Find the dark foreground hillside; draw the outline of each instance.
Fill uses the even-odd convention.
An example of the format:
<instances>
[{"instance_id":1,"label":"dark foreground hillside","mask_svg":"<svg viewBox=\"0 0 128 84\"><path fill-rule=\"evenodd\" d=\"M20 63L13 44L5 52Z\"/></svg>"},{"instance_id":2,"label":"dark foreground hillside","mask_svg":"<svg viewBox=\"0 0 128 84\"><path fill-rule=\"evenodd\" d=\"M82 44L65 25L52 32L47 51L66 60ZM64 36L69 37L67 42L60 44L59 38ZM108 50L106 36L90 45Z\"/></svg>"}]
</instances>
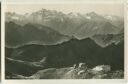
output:
<instances>
[{"instance_id":1,"label":"dark foreground hillside","mask_svg":"<svg viewBox=\"0 0 128 84\"><path fill-rule=\"evenodd\" d=\"M74 64L85 63L86 63L89 69L91 69L99 65L107 65L111 66L111 71L122 70L122 71L113 72L110 74L115 74L119 72L119 74L122 73L123 73L124 67L124 43L123 41L117 44L114 44L114 43L108 46L103 48L98 45L92 40L89 38L81 40L73 39L67 42L61 43L63 44L53 45L37 45L33 44L29 45L25 45L17 48L6 48L6 77L9 78L13 77L14 73L17 78L19 77L23 78L31 76L33 77L34 74L38 73L42 74L46 72L49 74L52 72L54 72L51 74L55 75L61 73L66 74L68 70L69 71L70 71L68 67L70 67L74 65ZM37 72L41 70L42 70L42 72ZM41 77L44 78L44 77L46 74ZM51 70L50 68L55 68ZM65 69L63 71L63 68L67 68ZM89 77L86 77L84 78L88 78ZM59 75L58 75L56 76L61 76ZM55 77L54 77L52 78L57 78ZM91 77L90 78L94 78L92 77ZM122 75L124 74L120 74ZM55 73L57 74L54 74ZM48 76L49 78L49 75ZM121 77L122 79L122 76ZM70 80L70 77L69 78Z\"/></svg>"}]
</instances>

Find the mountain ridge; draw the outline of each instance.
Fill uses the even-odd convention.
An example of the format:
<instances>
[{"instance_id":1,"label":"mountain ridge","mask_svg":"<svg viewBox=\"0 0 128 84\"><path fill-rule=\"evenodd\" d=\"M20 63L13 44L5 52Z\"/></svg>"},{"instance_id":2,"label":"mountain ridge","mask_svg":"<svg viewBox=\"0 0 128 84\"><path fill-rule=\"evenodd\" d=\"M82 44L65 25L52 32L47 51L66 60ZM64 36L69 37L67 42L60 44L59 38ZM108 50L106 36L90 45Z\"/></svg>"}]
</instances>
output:
<instances>
[{"instance_id":1,"label":"mountain ridge","mask_svg":"<svg viewBox=\"0 0 128 84\"><path fill-rule=\"evenodd\" d=\"M56 44L61 43L65 41L67 41L71 38L69 36L63 35L56 31L51 29L51 28L44 26L41 25L27 24L23 26L18 25L13 22L8 22L10 23L6 23L6 29L5 27L6 34L5 32L6 36L5 34L6 40L5 39L6 44L5 45L9 47L9 46L12 47L10 46L14 47L21 46L25 44Z\"/></svg>"},{"instance_id":2,"label":"mountain ridge","mask_svg":"<svg viewBox=\"0 0 128 84\"><path fill-rule=\"evenodd\" d=\"M77 13L75 14L71 12L72 13L64 14L63 12L52 10L43 9L35 12L33 12L27 15L24 15L24 18L20 18L23 20L12 20L7 18L11 18L11 16L7 14L6 22L7 21L8 23L8 20L12 21L18 24L30 23L35 24L35 23L38 24L44 25L49 27L53 29L54 30L55 30L64 35L72 36L74 35L79 38L85 38L89 36L89 35L85 33L81 34L80 32L77 32L77 30L82 29L80 30L88 33L87 31L91 32L95 34L94 30L92 29L98 29L98 28L100 29L96 31L100 33L104 33L106 31L102 31L102 32L99 30L104 29L104 28L107 23L108 28L105 28L105 29L106 30L110 31L105 33L109 34L111 33L108 32L114 31L111 34L112 34L118 33L122 28L123 30L123 19L121 19L115 16L110 16L116 18L116 20L110 20L107 18L105 18L109 16L105 16L97 14L94 12L92 12L84 14ZM85 24L90 24L92 25L82 26L82 25ZM73 34L76 33L78 34ZM91 26L93 27L90 27ZM80 27L82 28L79 28ZM99 28L100 27L102 28ZM113 28L114 27L116 28Z\"/></svg>"},{"instance_id":3,"label":"mountain ridge","mask_svg":"<svg viewBox=\"0 0 128 84\"><path fill-rule=\"evenodd\" d=\"M5 56L7 57L11 57L13 59L17 60L19 59L23 61L35 62L39 62L44 59L45 59L44 61L46 64L45 68L46 66L48 68L53 67L62 67L72 65L76 63L82 62L86 62L90 67L93 66L103 64L105 64L113 66L113 70L115 66L115 68L119 68L119 64L120 65L121 65L120 68L123 67L123 53L124 43L121 41L118 45L112 44L104 48L103 48L98 45L92 40L89 38L90 39L79 40L75 39L70 41L71 42L67 42L57 45L33 45L35 44L19 47L21 48L14 49L13 52L11 52L9 56ZM115 63L120 60L121 61L117 63L119 63L118 66ZM105 61L99 61L97 60L102 60L101 59ZM8 51L9 53L9 50ZM113 61L114 60L116 61Z\"/></svg>"}]
</instances>

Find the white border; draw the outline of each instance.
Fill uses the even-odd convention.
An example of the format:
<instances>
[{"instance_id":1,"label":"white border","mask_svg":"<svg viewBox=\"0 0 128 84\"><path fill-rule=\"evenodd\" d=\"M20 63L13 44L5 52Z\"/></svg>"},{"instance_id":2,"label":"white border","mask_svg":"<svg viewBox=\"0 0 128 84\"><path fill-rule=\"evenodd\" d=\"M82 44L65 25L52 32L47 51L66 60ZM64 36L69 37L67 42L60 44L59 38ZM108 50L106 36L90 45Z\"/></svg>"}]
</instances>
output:
<instances>
[{"instance_id":1,"label":"white border","mask_svg":"<svg viewBox=\"0 0 128 84\"><path fill-rule=\"evenodd\" d=\"M124 71L125 77L127 80L128 83L128 52L127 54L128 46L128 0L127 0L125 4L124 2L124 28L125 26L124 31L124 40L125 38L124 43L125 41L124 46L124 58L125 64L124 62L125 68L124 66L125 73Z\"/></svg>"},{"instance_id":2,"label":"white border","mask_svg":"<svg viewBox=\"0 0 128 84\"><path fill-rule=\"evenodd\" d=\"M56 3L61 4L80 4L78 3L82 4L86 4L90 3L93 4L102 3L111 4L116 3L114 4L118 3L116 4L121 3L123 3L127 1L125 0L35 0L37 1L33 0L29 1L31 0L23 0L19 1L21 0L17 1L13 0L14 1L9 1L5 0L4 2L6 2L6 4L22 4L20 3L25 4L36 4L34 3L39 4L58 4Z\"/></svg>"},{"instance_id":3,"label":"white border","mask_svg":"<svg viewBox=\"0 0 128 84\"><path fill-rule=\"evenodd\" d=\"M4 31L5 25L4 21L5 22L4 18L5 20L4 16L5 18L4 13L4 5L2 1L1 3L1 76L2 74L1 79L2 84L3 83L5 76L4 78L5 68L5 64L4 66L5 62L4 64L5 60L4 61L5 57L5 54L4 56L5 53L4 54L5 51L5 46L4 48L5 43L5 39L4 41L5 37L4 39L5 35L4 37L5 33Z\"/></svg>"},{"instance_id":4,"label":"white border","mask_svg":"<svg viewBox=\"0 0 128 84\"><path fill-rule=\"evenodd\" d=\"M55 2L59 3L57 2L62 3L68 3L70 2L75 3L73 2L78 3L80 2L81 3L86 2L87 4L87 2L91 3L89 2L94 3L98 3L96 2L101 3L110 3L108 2L113 3L122 3L127 0L4 0L7 2L12 3L16 2L15 3L19 2L17 3L24 3L22 2L28 3L32 3L30 2L35 3L35 2L38 3L57 3Z\"/></svg>"},{"instance_id":5,"label":"white border","mask_svg":"<svg viewBox=\"0 0 128 84\"><path fill-rule=\"evenodd\" d=\"M102 0L90 0L90 1L88 0L84 1L86 0L75 1L77 0L63 1L65 0L57 1L59 0L54 0L51 2L48 1L50 0L38 0L35 2L33 1L35 0L33 0L30 2L30 0L26 1L27 2L22 2L19 0L19 2L14 0L12 3L12 1L8 1L10 2L3 1L1 5L2 7L1 11L2 15L1 20L2 18L1 24L2 22L1 27L2 25L1 30L1 35L2 33L1 42L1 51L2 49L1 53L2 61L1 59L2 68L1 72L2 76L2 83L5 84L43 84L41 83L48 84L66 84L64 83L69 84L89 84L87 83L96 84L126 84L126 79L128 76L127 72L126 72L128 69L128 67L126 67L127 57L127 53L126 49L128 49L128 44L126 40L128 36L127 22L126 21L128 21L127 19L128 18L127 15L126 10L127 10L126 5L125 3L124 12L124 17L127 17L127 18L125 18L125 75L125 79L86 79L84 80L78 79L72 80L74 79L68 79L64 80L66 79L48 80L41 79L37 80L38 79L34 80L6 80L5 77L5 52L4 54L5 50L4 46L5 44L5 29L4 31L5 25L5 17L4 19L5 15L5 10L6 4L18 4L22 3L27 4L29 3L30 4L57 4L69 4L74 3L72 4L79 3L77 4L82 3L84 4L89 3L95 4L98 3L104 3L108 4L115 3L124 3L124 0L113 0L109 1L111 0L106 1ZM24 1L26 0L22 0L23 1Z\"/></svg>"}]
</instances>

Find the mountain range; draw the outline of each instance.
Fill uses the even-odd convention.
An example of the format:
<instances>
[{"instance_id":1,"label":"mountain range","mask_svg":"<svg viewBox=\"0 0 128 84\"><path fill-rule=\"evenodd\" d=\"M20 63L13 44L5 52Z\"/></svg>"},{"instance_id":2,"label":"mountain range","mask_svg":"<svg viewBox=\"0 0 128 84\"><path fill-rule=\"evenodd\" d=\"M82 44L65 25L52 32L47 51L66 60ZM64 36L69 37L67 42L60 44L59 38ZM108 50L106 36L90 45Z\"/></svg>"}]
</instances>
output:
<instances>
[{"instance_id":1,"label":"mountain range","mask_svg":"<svg viewBox=\"0 0 128 84\"><path fill-rule=\"evenodd\" d=\"M109 15L100 15L94 12L86 13L87 14L74 13L70 13L66 14L58 11L52 10L41 9L41 10L35 12L29 13L23 15L15 13L8 12L7 11L5 21L6 19L5 28L5 51L6 51L5 55L6 55L5 59L6 65L5 64L6 72L6 78L10 78L15 77L27 78L27 77L39 75L39 73L42 74L42 78L49 77L52 75L47 75L47 73L51 73L54 72L52 76L56 74L61 78L59 74L59 72L63 74L66 70L66 72L71 68L68 68L74 65L74 64L85 63L88 65L88 68L92 68L99 65L110 65L112 71L117 70L124 70L124 25L123 18L117 16Z\"/></svg>"},{"instance_id":2,"label":"mountain range","mask_svg":"<svg viewBox=\"0 0 128 84\"><path fill-rule=\"evenodd\" d=\"M122 31L124 22L123 23L123 18L117 16L109 15L100 15L94 12L86 13L87 14L73 13L73 12L66 14L65 13L53 10L41 9L41 10L34 12L22 15L14 13L7 12L6 15L6 22L12 21L20 25L24 25L28 23L37 24L38 24L49 27L54 30L55 30L64 35L73 36L74 36L79 39L81 39L85 38L90 37L96 34L118 34L121 29Z\"/></svg>"},{"instance_id":3,"label":"mountain range","mask_svg":"<svg viewBox=\"0 0 128 84\"><path fill-rule=\"evenodd\" d=\"M89 37L90 38L91 38L101 46L104 47L116 41L112 41L110 42L108 41L103 41L102 37L107 38L109 37L110 39L110 35L114 35L117 38L116 36L118 36L124 32L123 18L121 18L117 16L113 16L107 15L105 16L97 14L94 12L86 13L88 14L72 13L64 14L64 13L52 10L49 10L43 9L29 14L19 15L21 14L19 14L7 12L6 15L6 24L5 28L7 33L6 34L6 46L15 47L22 45L31 44L53 45L60 43L62 43L71 39L71 38L84 39Z\"/></svg>"}]
</instances>

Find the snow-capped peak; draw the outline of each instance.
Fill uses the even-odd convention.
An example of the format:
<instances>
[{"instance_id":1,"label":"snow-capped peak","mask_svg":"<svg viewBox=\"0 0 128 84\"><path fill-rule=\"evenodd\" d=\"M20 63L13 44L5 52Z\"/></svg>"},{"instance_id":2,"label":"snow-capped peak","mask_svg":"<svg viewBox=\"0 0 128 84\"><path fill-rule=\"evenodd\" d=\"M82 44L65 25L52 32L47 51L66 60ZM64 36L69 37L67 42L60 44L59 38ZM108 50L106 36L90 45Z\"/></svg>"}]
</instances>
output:
<instances>
[{"instance_id":1,"label":"snow-capped peak","mask_svg":"<svg viewBox=\"0 0 128 84\"><path fill-rule=\"evenodd\" d=\"M71 12L70 14L69 12L69 15L77 17L78 15L78 13Z\"/></svg>"},{"instance_id":2,"label":"snow-capped peak","mask_svg":"<svg viewBox=\"0 0 128 84\"><path fill-rule=\"evenodd\" d=\"M16 16L10 17L14 20L20 20L20 18Z\"/></svg>"},{"instance_id":3,"label":"snow-capped peak","mask_svg":"<svg viewBox=\"0 0 128 84\"><path fill-rule=\"evenodd\" d=\"M105 19L113 20L113 17L109 15L104 17L107 18Z\"/></svg>"},{"instance_id":4,"label":"snow-capped peak","mask_svg":"<svg viewBox=\"0 0 128 84\"><path fill-rule=\"evenodd\" d=\"M86 16L87 19L91 19L91 17L90 16Z\"/></svg>"}]
</instances>

